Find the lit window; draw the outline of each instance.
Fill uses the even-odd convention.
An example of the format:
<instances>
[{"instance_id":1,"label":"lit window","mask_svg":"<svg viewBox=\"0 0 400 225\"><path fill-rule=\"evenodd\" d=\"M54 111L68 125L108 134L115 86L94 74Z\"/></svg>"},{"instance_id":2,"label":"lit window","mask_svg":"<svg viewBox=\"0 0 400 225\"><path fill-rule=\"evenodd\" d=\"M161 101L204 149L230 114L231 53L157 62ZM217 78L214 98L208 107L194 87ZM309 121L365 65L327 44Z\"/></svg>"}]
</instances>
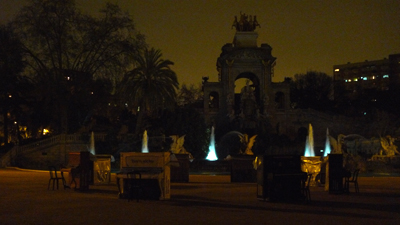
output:
<instances>
[{"instance_id":1,"label":"lit window","mask_svg":"<svg viewBox=\"0 0 400 225\"><path fill-rule=\"evenodd\" d=\"M92 95L95 93L91 92Z\"/></svg>"},{"instance_id":2,"label":"lit window","mask_svg":"<svg viewBox=\"0 0 400 225\"><path fill-rule=\"evenodd\" d=\"M375 79L375 76L372 76L372 79Z\"/></svg>"},{"instance_id":3,"label":"lit window","mask_svg":"<svg viewBox=\"0 0 400 225\"><path fill-rule=\"evenodd\" d=\"M383 78L389 78L389 75L383 75Z\"/></svg>"},{"instance_id":4,"label":"lit window","mask_svg":"<svg viewBox=\"0 0 400 225\"><path fill-rule=\"evenodd\" d=\"M341 71L338 69L333 70L336 72L337 72Z\"/></svg>"},{"instance_id":5,"label":"lit window","mask_svg":"<svg viewBox=\"0 0 400 225\"><path fill-rule=\"evenodd\" d=\"M67 77L67 80L70 80L70 77Z\"/></svg>"}]
</instances>

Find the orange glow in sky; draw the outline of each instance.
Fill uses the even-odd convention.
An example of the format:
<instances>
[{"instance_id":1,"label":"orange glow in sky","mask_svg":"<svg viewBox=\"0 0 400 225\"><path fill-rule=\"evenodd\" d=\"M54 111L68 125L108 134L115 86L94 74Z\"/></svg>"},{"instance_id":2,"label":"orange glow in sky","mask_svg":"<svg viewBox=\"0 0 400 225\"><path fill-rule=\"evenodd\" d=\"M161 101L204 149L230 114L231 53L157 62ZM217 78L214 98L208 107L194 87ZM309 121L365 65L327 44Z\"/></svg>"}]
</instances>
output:
<instances>
[{"instance_id":1,"label":"orange glow in sky","mask_svg":"<svg viewBox=\"0 0 400 225\"><path fill-rule=\"evenodd\" d=\"M261 27L256 29L259 35L258 44L267 43L273 48L272 53L277 59L273 81L278 82L297 73L305 73L309 70L315 70L332 75L333 65L354 62L383 59L390 54L400 53L400 0L332 0L328 1L312 0L211 0L110 0L118 3L122 9L130 13L139 31L146 36L147 42L151 47L161 49L164 59L169 59L176 64L171 68L177 73L180 84L200 84L203 76L208 76L210 81L217 81L216 61L220 54L223 45L232 42L236 29L230 29L235 16L239 16L241 12L251 15L256 15ZM26 1L22 0L0 0L0 22L3 23L11 18ZM108 0L75 0L78 6L83 12L96 13Z\"/></svg>"}]
</instances>

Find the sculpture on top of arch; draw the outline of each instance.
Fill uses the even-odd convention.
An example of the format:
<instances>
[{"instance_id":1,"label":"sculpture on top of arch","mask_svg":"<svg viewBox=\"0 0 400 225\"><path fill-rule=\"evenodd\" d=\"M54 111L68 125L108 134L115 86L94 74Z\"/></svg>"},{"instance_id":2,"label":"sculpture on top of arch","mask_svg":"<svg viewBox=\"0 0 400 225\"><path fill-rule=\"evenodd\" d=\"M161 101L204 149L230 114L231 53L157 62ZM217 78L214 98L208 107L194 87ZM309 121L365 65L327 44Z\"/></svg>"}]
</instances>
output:
<instances>
[{"instance_id":1,"label":"sculpture on top of arch","mask_svg":"<svg viewBox=\"0 0 400 225\"><path fill-rule=\"evenodd\" d=\"M240 12L240 17L239 21L236 15L235 18L235 19L232 25L232 28L235 27L237 31L242 32L252 32L258 27L262 28L261 27L257 20L255 14L254 17L250 15L246 15L245 13Z\"/></svg>"}]
</instances>

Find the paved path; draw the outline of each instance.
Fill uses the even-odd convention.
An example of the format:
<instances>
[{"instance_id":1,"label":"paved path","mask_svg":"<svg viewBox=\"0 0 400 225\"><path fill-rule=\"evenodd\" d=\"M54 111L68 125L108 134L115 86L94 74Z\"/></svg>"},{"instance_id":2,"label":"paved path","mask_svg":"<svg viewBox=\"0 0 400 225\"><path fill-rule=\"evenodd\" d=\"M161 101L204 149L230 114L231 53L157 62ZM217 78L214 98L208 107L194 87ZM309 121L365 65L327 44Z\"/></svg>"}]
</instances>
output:
<instances>
[{"instance_id":1,"label":"paved path","mask_svg":"<svg viewBox=\"0 0 400 225\"><path fill-rule=\"evenodd\" d=\"M142 200L138 202L118 199L118 191L116 185L108 185L90 186L90 190L86 192L80 192L72 190L47 190L49 176L47 172L23 171L12 169L0 169L0 224L4 225L13 224L152 224L280 224L336 224L391 224L396 225L400 224L400 177L359 177L360 194L351 193L347 195L330 195L320 187L311 187L312 202L308 204L300 203L276 203L260 201L256 199L256 185L251 183L230 183L230 176L216 176L190 175L190 183L172 183L171 188L171 200L161 201Z\"/></svg>"}]
</instances>

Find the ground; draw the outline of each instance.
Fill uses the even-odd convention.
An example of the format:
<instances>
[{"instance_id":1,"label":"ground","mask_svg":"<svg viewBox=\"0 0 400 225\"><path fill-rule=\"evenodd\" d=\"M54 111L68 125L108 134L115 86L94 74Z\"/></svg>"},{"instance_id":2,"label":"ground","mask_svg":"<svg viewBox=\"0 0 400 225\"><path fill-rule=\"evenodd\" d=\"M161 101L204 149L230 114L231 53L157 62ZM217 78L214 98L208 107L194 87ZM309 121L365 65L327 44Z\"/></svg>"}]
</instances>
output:
<instances>
[{"instance_id":1,"label":"ground","mask_svg":"<svg viewBox=\"0 0 400 225\"><path fill-rule=\"evenodd\" d=\"M311 187L311 203L298 202L294 203L285 203L261 201L256 198L257 188L255 183L230 183L230 175L190 175L189 183L171 183L171 199L163 201L146 200L130 201L118 198L118 190L113 178L111 184L92 186L85 192L75 191L71 189L47 190L49 176L47 172L28 171L8 168L10 169L0 169L0 223L4 225L9 224L281 224L396 224L400 224L400 177L359 177L360 193L356 194L352 185L350 194L333 195L324 191L322 187Z\"/></svg>"}]
</instances>

